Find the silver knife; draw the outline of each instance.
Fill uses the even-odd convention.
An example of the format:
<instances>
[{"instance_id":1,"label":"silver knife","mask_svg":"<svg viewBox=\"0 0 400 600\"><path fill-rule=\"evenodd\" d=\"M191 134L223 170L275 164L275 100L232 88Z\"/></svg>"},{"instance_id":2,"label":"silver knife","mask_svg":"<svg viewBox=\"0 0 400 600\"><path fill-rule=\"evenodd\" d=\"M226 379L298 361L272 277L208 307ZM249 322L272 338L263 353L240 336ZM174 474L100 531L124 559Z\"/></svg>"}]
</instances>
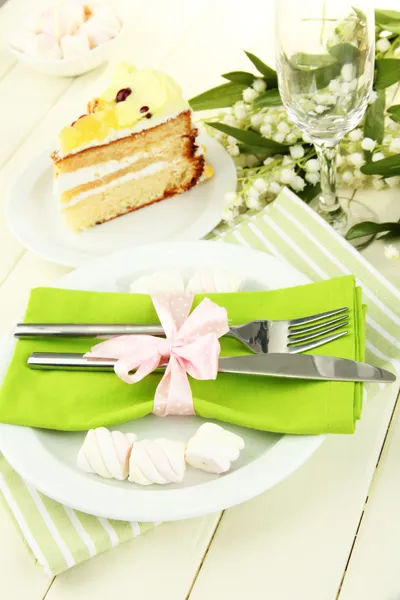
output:
<instances>
[{"instance_id":1,"label":"silver knife","mask_svg":"<svg viewBox=\"0 0 400 600\"><path fill-rule=\"evenodd\" d=\"M245 374L249 375L320 380L391 383L396 380L396 376L387 370L364 363L346 359L315 355L273 353L265 355L253 355L223 358L219 358L219 371L224 373ZM109 371L113 369L117 359L85 358L83 354L63 353L42 353L38 352L31 354L27 362L28 367L35 369L76 370Z\"/></svg>"}]
</instances>

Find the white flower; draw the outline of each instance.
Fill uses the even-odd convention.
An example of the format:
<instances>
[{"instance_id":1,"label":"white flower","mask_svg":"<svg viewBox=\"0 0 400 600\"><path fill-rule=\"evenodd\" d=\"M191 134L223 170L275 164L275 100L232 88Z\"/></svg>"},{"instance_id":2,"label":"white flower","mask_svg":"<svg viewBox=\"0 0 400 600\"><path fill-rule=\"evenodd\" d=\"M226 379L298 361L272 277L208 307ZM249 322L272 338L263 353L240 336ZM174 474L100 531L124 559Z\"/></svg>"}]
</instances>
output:
<instances>
[{"instance_id":1,"label":"white flower","mask_svg":"<svg viewBox=\"0 0 400 600\"><path fill-rule=\"evenodd\" d=\"M316 159L310 159L306 162L305 166L305 170L309 172L318 172L320 169L319 161Z\"/></svg>"},{"instance_id":2,"label":"white flower","mask_svg":"<svg viewBox=\"0 0 400 600\"><path fill-rule=\"evenodd\" d=\"M285 168L280 171L279 176L280 181L285 184L290 184L296 176L295 172L293 168Z\"/></svg>"},{"instance_id":3,"label":"white flower","mask_svg":"<svg viewBox=\"0 0 400 600\"><path fill-rule=\"evenodd\" d=\"M275 159L272 157L267 157L263 162L264 165L267 166L273 162L274 162Z\"/></svg>"},{"instance_id":4,"label":"white flower","mask_svg":"<svg viewBox=\"0 0 400 600\"><path fill-rule=\"evenodd\" d=\"M228 114L224 116L223 121L224 123L229 125L233 127L237 127L238 126L238 122L233 116Z\"/></svg>"},{"instance_id":5,"label":"white flower","mask_svg":"<svg viewBox=\"0 0 400 600\"><path fill-rule=\"evenodd\" d=\"M303 141L306 143L312 143L312 139L307 133L303 133L302 136Z\"/></svg>"},{"instance_id":6,"label":"white flower","mask_svg":"<svg viewBox=\"0 0 400 600\"><path fill-rule=\"evenodd\" d=\"M358 80L356 79L354 79L350 82L349 87L351 91L355 91L357 89L358 85Z\"/></svg>"},{"instance_id":7,"label":"white flower","mask_svg":"<svg viewBox=\"0 0 400 600\"><path fill-rule=\"evenodd\" d=\"M304 187L305 189L306 184L303 178L297 175L291 180L290 185L294 191L298 192L303 191Z\"/></svg>"},{"instance_id":8,"label":"white flower","mask_svg":"<svg viewBox=\"0 0 400 600\"><path fill-rule=\"evenodd\" d=\"M315 109L315 110L317 114L321 114L325 112L329 108L323 105L317 105Z\"/></svg>"},{"instance_id":9,"label":"white flower","mask_svg":"<svg viewBox=\"0 0 400 600\"><path fill-rule=\"evenodd\" d=\"M341 74L343 79L345 82L349 82L353 79L354 75L354 71L353 66L351 63L348 63L344 64L341 70Z\"/></svg>"},{"instance_id":10,"label":"white flower","mask_svg":"<svg viewBox=\"0 0 400 600\"><path fill-rule=\"evenodd\" d=\"M399 185L400 181L400 177L398 176L395 176L385 179L386 184L391 188L393 188Z\"/></svg>"},{"instance_id":11,"label":"white flower","mask_svg":"<svg viewBox=\"0 0 400 600\"><path fill-rule=\"evenodd\" d=\"M253 102L258 95L258 92L254 89L251 86L243 91L243 98L245 102L249 103Z\"/></svg>"},{"instance_id":12,"label":"white flower","mask_svg":"<svg viewBox=\"0 0 400 600\"><path fill-rule=\"evenodd\" d=\"M255 79L255 80L252 85L255 91L259 93L265 91L267 87L266 82L262 79Z\"/></svg>"},{"instance_id":13,"label":"white flower","mask_svg":"<svg viewBox=\"0 0 400 600\"><path fill-rule=\"evenodd\" d=\"M284 121L280 121L277 127L278 132L282 133L286 135L286 134L290 133L290 128L286 122Z\"/></svg>"},{"instance_id":14,"label":"white flower","mask_svg":"<svg viewBox=\"0 0 400 600\"><path fill-rule=\"evenodd\" d=\"M387 30L384 30L380 32L379 37L382 38L389 37L393 34L391 32Z\"/></svg>"},{"instance_id":15,"label":"white flower","mask_svg":"<svg viewBox=\"0 0 400 600\"><path fill-rule=\"evenodd\" d=\"M305 179L310 183L314 185L316 185L320 180L320 174L317 172L307 172L305 176Z\"/></svg>"},{"instance_id":16,"label":"white flower","mask_svg":"<svg viewBox=\"0 0 400 600\"><path fill-rule=\"evenodd\" d=\"M268 185L265 179L264 179L260 177L256 179L253 184L255 189L262 193L266 192L268 188Z\"/></svg>"},{"instance_id":17,"label":"white flower","mask_svg":"<svg viewBox=\"0 0 400 600\"><path fill-rule=\"evenodd\" d=\"M362 149L366 150L367 151L373 151L375 147L377 142L374 140L370 138L367 137L363 139L361 145Z\"/></svg>"},{"instance_id":18,"label":"white flower","mask_svg":"<svg viewBox=\"0 0 400 600\"><path fill-rule=\"evenodd\" d=\"M284 166L294 166L295 162L290 156L286 155L283 157L282 164Z\"/></svg>"},{"instance_id":19,"label":"white flower","mask_svg":"<svg viewBox=\"0 0 400 600\"><path fill-rule=\"evenodd\" d=\"M334 79L330 81L329 86L328 86L330 91L337 94L340 90L341 89L341 85L337 79Z\"/></svg>"},{"instance_id":20,"label":"white flower","mask_svg":"<svg viewBox=\"0 0 400 600\"><path fill-rule=\"evenodd\" d=\"M385 188L385 181L379 177L372 177L373 181L372 182L374 189L379 190L381 190Z\"/></svg>"},{"instance_id":21,"label":"white flower","mask_svg":"<svg viewBox=\"0 0 400 600\"><path fill-rule=\"evenodd\" d=\"M302 146L298 144L299 145L297 145L290 147L290 153L292 157L292 158L297 159L302 158L304 155L304 150L303 146Z\"/></svg>"},{"instance_id":22,"label":"white flower","mask_svg":"<svg viewBox=\"0 0 400 600\"><path fill-rule=\"evenodd\" d=\"M237 209L230 207L225 209L222 216L224 220L228 222L232 222L237 215L238 213Z\"/></svg>"},{"instance_id":23,"label":"white flower","mask_svg":"<svg viewBox=\"0 0 400 600\"><path fill-rule=\"evenodd\" d=\"M398 259L399 257L399 252L395 246L391 244L387 246L385 246L384 250L385 256L389 259Z\"/></svg>"},{"instance_id":24,"label":"white flower","mask_svg":"<svg viewBox=\"0 0 400 600\"><path fill-rule=\"evenodd\" d=\"M376 152L378 153L374 153L372 157L372 162L374 162L382 160L386 157L385 156L382 152Z\"/></svg>"},{"instance_id":25,"label":"white flower","mask_svg":"<svg viewBox=\"0 0 400 600\"><path fill-rule=\"evenodd\" d=\"M251 124L255 127L260 126L263 121L263 115L259 113L257 113L251 117Z\"/></svg>"},{"instance_id":26,"label":"white flower","mask_svg":"<svg viewBox=\"0 0 400 600\"><path fill-rule=\"evenodd\" d=\"M227 192L224 197L225 199L226 205L233 204L235 201L237 196L235 192Z\"/></svg>"},{"instance_id":27,"label":"white flower","mask_svg":"<svg viewBox=\"0 0 400 600\"><path fill-rule=\"evenodd\" d=\"M282 188L283 187L276 182L272 181L269 185L269 191L273 194L278 195L280 192Z\"/></svg>"},{"instance_id":28,"label":"white flower","mask_svg":"<svg viewBox=\"0 0 400 600\"><path fill-rule=\"evenodd\" d=\"M279 143L283 143L285 139L285 135L282 133L277 133L272 136L272 138L273 140Z\"/></svg>"},{"instance_id":29,"label":"white flower","mask_svg":"<svg viewBox=\"0 0 400 600\"><path fill-rule=\"evenodd\" d=\"M251 185L248 190L247 195L249 197L257 198L258 199L260 195L260 193L257 188L253 185Z\"/></svg>"},{"instance_id":30,"label":"white flower","mask_svg":"<svg viewBox=\"0 0 400 600\"><path fill-rule=\"evenodd\" d=\"M347 170L342 174L342 180L346 183L350 183L353 181L354 177L353 173L351 171Z\"/></svg>"},{"instance_id":31,"label":"white flower","mask_svg":"<svg viewBox=\"0 0 400 600\"><path fill-rule=\"evenodd\" d=\"M383 53L390 49L391 44L390 44L389 40L385 38L382 38L378 40L376 44L376 47L378 51Z\"/></svg>"},{"instance_id":32,"label":"white flower","mask_svg":"<svg viewBox=\"0 0 400 600\"><path fill-rule=\"evenodd\" d=\"M345 81L341 86L341 94L342 96L346 96L350 91L350 83ZM345 67L349 65L344 65Z\"/></svg>"},{"instance_id":33,"label":"white flower","mask_svg":"<svg viewBox=\"0 0 400 600\"><path fill-rule=\"evenodd\" d=\"M232 156L238 156L240 153L239 148L236 144L234 145L228 145L227 147L228 153Z\"/></svg>"},{"instance_id":34,"label":"white flower","mask_svg":"<svg viewBox=\"0 0 400 600\"><path fill-rule=\"evenodd\" d=\"M351 154L348 156L348 160L350 164L357 166L362 166L365 162L363 155L360 153L356 152L356 153Z\"/></svg>"},{"instance_id":35,"label":"white flower","mask_svg":"<svg viewBox=\"0 0 400 600\"><path fill-rule=\"evenodd\" d=\"M276 119L276 115L274 114L266 114L264 117L263 122L266 124L271 124L275 123Z\"/></svg>"},{"instance_id":36,"label":"white flower","mask_svg":"<svg viewBox=\"0 0 400 600\"><path fill-rule=\"evenodd\" d=\"M297 140L298 139L296 134L294 133L289 133L286 137L286 141L290 144L294 144Z\"/></svg>"},{"instance_id":37,"label":"white flower","mask_svg":"<svg viewBox=\"0 0 400 600\"><path fill-rule=\"evenodd\" d=\"M396 153L400 152L400 137L394 137L392 141L389 148L390 151Z\"/></svg>"},{"instance_id":38,"label":"white flower","mask_svg":"<svg viewBox=\"0 0 400 600\"><path fill-rule=\"evenodd\" d=\"M232 136L228 136L227 139L228 144L231 145L236 145L237 143L237 139Z\"/></svg>"},{"instance_id":39,"label":"white flower","mask_svg":"<svg viewBox=\"0 0 400 600\"><path fill-rule=\"evenodd\" d=\"M376 91L371 89L368 101L369 104L374 104L377 99L378 95Z\"/></svg>"},{"instance_id":40,"label":"white flower","mask_svg":"<svg viewBox=\"0 0 400 600\"><path fill-rule=\"evenodd\" d=\"M355 129L349 133L349 138L350 140L355 142L361 140L363 137L362 131L359 129Z\"/></svg>"},{"instance_id":41,"label":"white flower","mask_svg":"<svg viewBox=\"0 0 400 600\"><path fill-rule=\"evenodd\" d=\"M256 210L260 210L264 205L263 201L261 200L259 196L248 196L246 200L246 204L249 209Z\"/></svg>"},{"instance_id":42,"label":"white flower","mask_svg":"<svg viewBox=\"0 0 400 600\"><path fill-rule=\"evenodd\" d=\"M243 119L247 116L247 112L246 105L242 102L237 102L234 106L233 108L234 114L237 119Z\"/></svg>"},{"instance_id":43,"label":"white flower","mask_svg":"<svg viewBox=\"0 0 400 600\"><path fill-rule=\"evenodd\" d=\"M272 134L272 129L270 125L268 124L263 124L260 129L260 131L261 135L267 138L269 138Z\"/></svg>"}]
</instances>

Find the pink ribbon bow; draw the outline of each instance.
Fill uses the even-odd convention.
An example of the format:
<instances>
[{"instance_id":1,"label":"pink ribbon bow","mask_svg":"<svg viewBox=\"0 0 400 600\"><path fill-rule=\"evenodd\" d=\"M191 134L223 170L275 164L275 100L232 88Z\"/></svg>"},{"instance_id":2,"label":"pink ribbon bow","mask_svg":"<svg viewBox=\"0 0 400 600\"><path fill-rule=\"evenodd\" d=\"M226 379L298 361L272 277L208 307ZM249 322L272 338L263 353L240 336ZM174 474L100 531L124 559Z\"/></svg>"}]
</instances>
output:
<instances>
[{"instance_id":1,"label":"pink ribbon bow","mask_svg":"<svg viewBox=\"0 0 400 600\"><path fill-rule=\"evenodd\" d=\"M117 359L114 369L116 374L126 383L136 383L153 371L161 364L168 362L165 373L156 390L154 402L153 413L160 416L175 415L195 415L191 390L187 374L198 380L207 380L216 379L218 370L218 360L220 349L219 338L229 331L227 313L225 308L220 307L208 299L204 299L189 316L194 296L189 295L152 298L153 303L165 333L166 339L148 335L125 335L112 338L96 345L84 356L108 359ZM133 375L129 372L136 369Z\"/></svg>"}]
</instances>

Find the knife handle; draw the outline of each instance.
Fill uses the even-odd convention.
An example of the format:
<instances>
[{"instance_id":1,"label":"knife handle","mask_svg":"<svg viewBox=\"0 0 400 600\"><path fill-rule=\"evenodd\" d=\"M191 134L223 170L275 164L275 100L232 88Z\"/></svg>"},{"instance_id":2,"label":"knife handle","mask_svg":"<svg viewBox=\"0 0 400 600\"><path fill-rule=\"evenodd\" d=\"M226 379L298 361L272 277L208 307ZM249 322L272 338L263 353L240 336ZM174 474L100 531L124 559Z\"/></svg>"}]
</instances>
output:
<instances>
[{"instance_id":1,"label":"knife handle","mask_svg":"<svg viewBox=\"0 0 400 600\"><path fill-rule=\"evenodd\" d=\"M131 334L143 334L159 336L165 335L161 325L153 324L146 325L136 324L99 324L77 323L68 324L56 323L52 324L42 323L35 324L27 323L17 323L14 333L14 337L22 339L31 338L41 338L46 337L57 338L92 337L105 338L115 336Z\"/></svg>"}]
</instances>

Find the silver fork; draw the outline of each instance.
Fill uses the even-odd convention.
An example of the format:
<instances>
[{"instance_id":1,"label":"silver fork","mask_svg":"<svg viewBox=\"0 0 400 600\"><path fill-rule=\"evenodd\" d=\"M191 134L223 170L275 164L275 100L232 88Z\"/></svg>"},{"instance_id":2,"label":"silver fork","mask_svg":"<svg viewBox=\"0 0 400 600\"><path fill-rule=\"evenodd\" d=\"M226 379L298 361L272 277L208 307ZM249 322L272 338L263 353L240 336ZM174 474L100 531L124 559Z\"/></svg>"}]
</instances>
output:
<instances>
[{"instance_id":1,"label":"silver fork","mask_svg":"<svg viewBox=\"0 0 400 600\"><path fill-rule=\"evenodd\" d=\"M346 330L339 331L348 324L348 307L338 309L292 320L258 320L237 326L231 326L226 336L234 338L242 343L249 349L256 353L280 353L284 352L295 353L303 352L315 348L339 338L347 334ZM161 325L118 324L40 324L18 323L13 335L18 338L39 338L92 337L104 338L121 335L134 334L143 334L161 336L165 335Z\"/></svg>"}]
</instances>

